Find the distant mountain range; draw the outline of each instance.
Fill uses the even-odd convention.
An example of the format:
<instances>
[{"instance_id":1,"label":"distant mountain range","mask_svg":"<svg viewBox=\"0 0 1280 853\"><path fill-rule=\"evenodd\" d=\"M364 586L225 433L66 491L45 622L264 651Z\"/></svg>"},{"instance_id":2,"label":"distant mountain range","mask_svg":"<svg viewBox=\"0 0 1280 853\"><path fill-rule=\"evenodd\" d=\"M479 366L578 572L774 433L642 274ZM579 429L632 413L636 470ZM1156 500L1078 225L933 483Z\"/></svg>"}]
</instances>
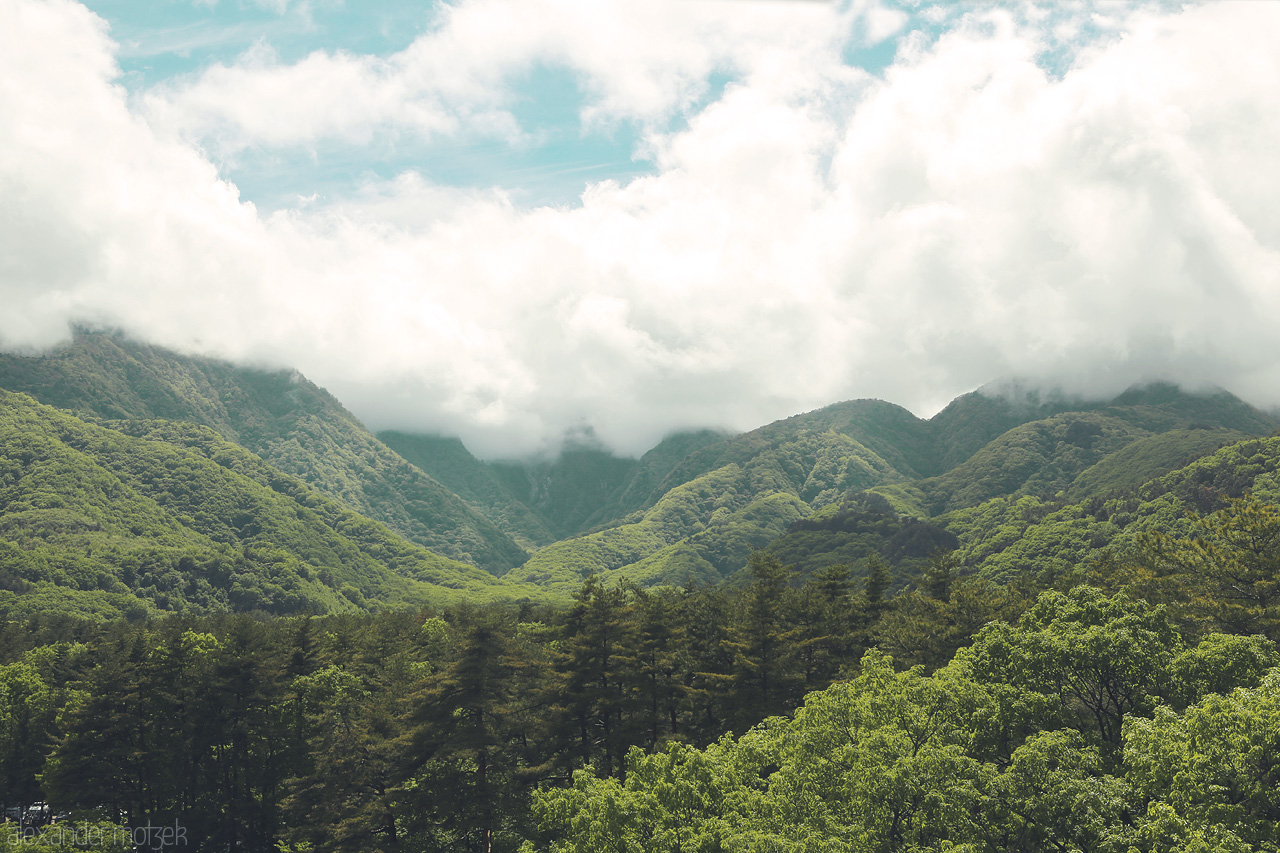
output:
<instances>
[{"instance_id":1,"label":"distant mountain range","mask_svg":"<svg viewBox=\"0 0 1280 853\"><path fill-rule=\"evenodd\" d=\"M166 610L328 611L478 598L541 601L565 600L589 574L643 585L737 582L752 550L768 549L802 572L845 561L859 574L873 555L891 562L899 584L909 584L932 552L955 549L967 570L999 575L1062 568L1026 543L1032 526L1057 517L1061 535L1079 538L1083 505L1108 514L1107 524L1052 559L1084 560L1125 541L1127 523L1148 523L1136 503L1126 517L1119 504L1163 487L1159 499L1191 505L1175 483L1195 466L1229 466L1248 447L1251 458L1272 459L1276 420L1226 393L1190 394L1165 383L1136 388L1111 400L1084 402L1006 388L965 394L929 420L877 399L843 402L736 435L707 431L673 434L639 459L625 459L586 442L567 445L555 459L478 461L457 438L390 432L373 435L332 396L295 372L257 370L184 355L110 334L79 332L68 346L38 357L0 355L0 612L16 615L62 609L108 616ZM1213 485L1213 500L1194 496L1199 509L1250 487L1276 467L1254 461L1251 475ZM1002 547L992 536L1003 528L1023 531Z\"/></svg>"}]
</instances>

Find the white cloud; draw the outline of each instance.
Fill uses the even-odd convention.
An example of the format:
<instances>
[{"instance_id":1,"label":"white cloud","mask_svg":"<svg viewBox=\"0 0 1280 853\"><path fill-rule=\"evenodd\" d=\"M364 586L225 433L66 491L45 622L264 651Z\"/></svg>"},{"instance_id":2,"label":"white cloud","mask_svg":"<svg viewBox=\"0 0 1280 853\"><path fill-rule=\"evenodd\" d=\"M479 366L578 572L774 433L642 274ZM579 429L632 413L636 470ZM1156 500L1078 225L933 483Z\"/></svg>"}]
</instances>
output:
<instances>
[{"instance_id":1,"label":"white cloud","mask_svg":"<svg viewBox=\"0 0 1280 853\"><path fill-rule=\"evenodd\" d=\"M596 0L466 0L440 8L435 25L405 49L387 58L317 51L296 64L283 64L265 44L250 50L229 65L217 64L196 76L153 89L144 99L147 115L155 127L199 143L229 161L248 147L313 146L327 139L366 145L379 136L407 134L420 139L489 136L518 141L523 136L510 111L519 79L540 63L566 67L578 75L586 96L582 118L590 126L629 119L655 123L686 109L707 91L708 78L717 71L739 74L788 73L803 67L816 43L838 39L837 14L827 7L801 8L790 2L755 2L747 9L734 0L656 0L644 3L601 3ZM894 19L873 6L863 12L882 34Z\"/></svg>"},{"instance_id":2,"label":"white cloud","mask_svg":"<svg viewBox=\"0 0 1280 853\"><path fill-rule=\"evenodd\" d=\"M646 5L539 6L566 29L531 18L485 23L489 0L459 5L447 23L392 61L321 53L289 67L263 55L209 73L164 97L184 117L174 125L153 102L140 112L114 83L112 49L99 20L66 0L0 0L0 178L0 337L11 346L49 343L75 318L113 323L163 344L298 367L375 425L455 432L484 454L522 453L587 422L617 448L639 451L669 429L705 425L745 427L852 396L879 395L925 412L980 383L1013 374L1098 392L1161 376L1222 383L1266 404L1280 403L1280 214L1272 201L1280 181L1280 56L1280 7L1254 3L1130 14L1108 40L1084 46L1066 73L1047 73L1039 64L1062 20L1036 25L988 6L954 22L936 43L906 36L897 64L880 80L840 64L840 33L856 29L829 7L756 5L690 6L688 21L663 20ZM685 109L712 69L731 63L740 78L678 130L649 134L657 175L590 187L577 208L521 210L500 192L441 189L412 174L358 189L344 201L261 216L174 127L236 145L289 146L330 134L358 141L382 123L449 133L449 122L503 114L502 92L480 84L505 79L515 58L568 62L581 73L597 118ZM409 76L433 65L464 70L449 80ZM741 8L760 9L762 23L743 19Z\"/></svg>"}]
</instances>

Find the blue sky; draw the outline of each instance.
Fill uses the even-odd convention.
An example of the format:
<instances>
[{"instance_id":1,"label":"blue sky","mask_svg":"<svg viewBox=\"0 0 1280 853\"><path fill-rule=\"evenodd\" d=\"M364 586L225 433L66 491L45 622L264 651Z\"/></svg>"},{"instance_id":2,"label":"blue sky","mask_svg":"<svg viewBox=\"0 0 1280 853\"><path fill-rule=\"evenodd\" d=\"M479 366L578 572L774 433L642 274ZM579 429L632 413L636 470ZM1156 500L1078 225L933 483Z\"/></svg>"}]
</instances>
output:
<instances>
[{"instance_id":1,"label":"blue sky","mask_svg":"<svg viewBox=\"0 0 1280 853\"><path fill-rule=\"evenodd\" d=\"M572 204L588 182L611 179L624 181L653 169L636 151L636 129L624 121L604 132L583 132L577 117L583 99L571 70L546 65L532 68L511 83L515 98L512 113L537 142L518 145L491 139L451 141L435 145L409 144L382 151L338 145L316 146L302 158L261 152L223 170L245 197L268 209L285 206L316 193L341 195L368 178L386 179L406 170L417 170L439 184L464 187L503 187L525 204ZM384 57L402 51L439 21L430 4L385 2L292 4L281 10L277 4L242 2L191 3L187 2L144 3L98 0L85 4L110 23L112 37L120 43L119 59L125 85L135 93L184 75L193 76L214 63L229 64L256 45L268 44L283 63L296 62L314 51L343 52Z\"/></svg>"},{"instance_id":2,"label":"blue sky","mask_svg":"<svg viewBox=\"0 0 1280 853\"><path fill-rule=\"evenodd\" d=\"M268 210L294 205L301 198L341 196L366 181L387 179L411 169L442 185L480 188L501 187L524 206L574 204L588 184L604 180L626 181L657 171L642 142L652 125L621 117L605 126L584 127L579 115L586 102L580 71L550 57L520 69L503 81L510 94L510 111L528 137L518 142L465 134L433 143L400 137L393 146L346 145L320 140L300 151L252 150L219 165L245 198ZM405 50L419 38L446 25L444 5L419 2L344 2L340 0L224 0L141 3L118 0L87 0L86 5L109 23L125 85L133 94L197 77L211 65L234 65L244 54L267 47L280 64L298 63L314 51L386 58ZM900 42L909 39L935 41L964 7L943 3L907 2L884 6L899 19L885 32L869 37L869 24L857 17L847 20L839 57L843 63L879 76L891 65ZM1056 74L1069 68L1075 44L1086 44L1100 35L1098 16L1077 16L1070 40L1048 38L1038 61ZM701 97L665 118L663 131L679 130L688 117L715 100L736 77L731 68L714 70ZM751 16L754 0L738 0L725 13ZM790 0L803 5L823 0Z\"/></svg>"},{"instance_id":3,"label":"blue sky","mask_svg":"<svg viewBox=\"0 0 1280 853\"><path fill-rule=\"evenodd\" d=\"M989 2L750 0L457 0L438 6L286 0L146 3L6 0L0 13L0 347L28 351L58 344L74 323L109 326L162 345L247 363L296 368L334 393L371 426L456 435L485 457L534 453L587 426L616 451L639 454L672 430L701 427L744 429L841 400L879 396L927 416L955 396L1000 378L1097 397L1152 378L1226 387L1261 405L1280 405L1280 160L1280 3Z\"/></svg>"},{"instance_id":4,"label":"blue sky","mask_svg":"<svg viewBox=\"0 0 1280 853\"><path fill-rule=\"evenodd\" d=\"M505 81L511 93L511 112L530 138L519 143L490 138L457 138L433 144L401 139L393 146L353 146L321 142L302 152L252 151L223 166L224 175L235 182L243 197L266 209L285 208L313 195L340 196L367 180L387 179L407 170L419 172L434 182L455 187L502 187L521 205L574 205L588 184L604 180L626 181L656 171L641 144L644 130L635 120L618 120L605 127L584 127L579 116L585 100L578 71L550 60L524 69ZM441 26L440 4L417 2L252 2L245 0L140 3L123 0L87 0L86 5L109 23L125 85L133 93L197 76L211 64L232 65L246 52L268 46L281 64L296 63L315 51L385 58L404 50L419 37ZM857 38L855 21L842 57L849 65L880 74L891 63L898 41L893 37L867 45ZM665 122L664 130L677 130L688 116L715 99L734 75L720 71L710 77L704 96ZM916 31L938 34L937 22L918 16L912 21ZM743 15L755 0L743 0Z\"/></svg>"},{"instance_id":5,"label":"blue sky","mask_svg":"<svg viewBox=\"0 0 1280 853\"><path fill-rule=\"evenodd\" d=\"M224 170L245 197L267 208L286 206L302 195L342 193L368 177L387 178L408 169L418 170L440 183L457 186L504 186L529 203L569 203L578 197L586 181L629 177L649 171L644 161L633 159L636 135L624 125L607 134L582 134L577 124L577 109L581 100L572 74L563 69L533 68L517 86L519 102L514 111L524 127L541 138L538 145L516 146L488 140L428 146L399 146L393 151L353 150L344 146L319 146L307 158L283 157L266 152ZM429 4L384 2L291 4L232 2L195 3L189 2L140 3L117 0L94 0L85 4L110 23L112 37L120 44L119 59L125 85L135 93L184 75L192 76L214 63L229 64L254 46L269 45L283 63L296 62L314 51L343 52L384 57L405 49L439 19Z\"/></svg>"}]
</instances>

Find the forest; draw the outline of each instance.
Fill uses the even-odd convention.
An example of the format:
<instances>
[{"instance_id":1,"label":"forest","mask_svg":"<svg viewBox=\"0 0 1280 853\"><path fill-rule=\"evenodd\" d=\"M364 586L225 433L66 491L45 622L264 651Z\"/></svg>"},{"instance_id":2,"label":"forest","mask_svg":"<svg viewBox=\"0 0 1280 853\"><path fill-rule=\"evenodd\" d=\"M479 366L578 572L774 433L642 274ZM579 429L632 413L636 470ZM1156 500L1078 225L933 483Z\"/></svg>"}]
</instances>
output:
<instances>
[{"instance_id":1,"label":"forest","mask_svg":"<svg viewBox=\"0 0 1280 853\"><path fill-rule=\"evenodd\" d=\"M645 589L586 580L567 607L499 604L314 617L182 616L103 622L49 614L4 624L0 673L1 774L10 805L48 802L75 826L181 826L197 849L486 851L713 850L1228 851L1275 850L1280 839L1280 572L1280 513L1271 505L1243 498L1195 519L1192 540L1152 534L1125 560L1097 560L1046 588L1025 581L1003 584L959 572L956 557L936 551L914 587L891 596L887 564L872 556L863 583L853 584L849 566L832 565L804 580L764 551L753 554L746 586ZM5 849L57 849L47 827L10 838Z\"/></svg>"},{"instance_id":2,"label":"forest","mask_svg":"<svg viewBox=\"0 0 1280 853\"><path fill-rule=\"evenodd\" d=\"M968 393L927 421L881 400L851 400L735 435L706 430L672 435L635 460L582 441L544 459L480 461L449 437L370 432L335 399L294 372L257 371L87 332L65 349L36 357L0 355L0 800L0 850L437 851L512 853L575 851L1118 851L1280 851L1280 422L1227 394L1148 385L1104 401Z\"/></svg>"}]
</instances>

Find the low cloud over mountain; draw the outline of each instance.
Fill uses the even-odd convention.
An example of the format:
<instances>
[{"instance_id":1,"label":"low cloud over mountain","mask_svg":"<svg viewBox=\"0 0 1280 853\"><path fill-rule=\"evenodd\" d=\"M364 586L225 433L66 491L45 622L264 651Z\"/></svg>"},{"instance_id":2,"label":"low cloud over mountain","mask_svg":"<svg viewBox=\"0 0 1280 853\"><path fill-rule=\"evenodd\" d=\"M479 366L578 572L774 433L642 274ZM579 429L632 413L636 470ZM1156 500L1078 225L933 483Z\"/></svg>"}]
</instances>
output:
<instances>
[{"instance_id":1,"label":"low cloud over mountain","mask_svg":"<svg viewBox=\"0 0 1280 853\"><path fill-rule=\"evenodd\" d=\"M109 325L167 346L260 363L295 366L332 391L373 427L457 433L480 455L522 454L587 424L612 448L639 451L670 430L695 426L747 427L838 399L880 395L927 414L955 395L1006 374L1102 396L1145 378L1220 384L1261 405L1280 403L1280 212L1275 205L1280 143L1280 6L1253 3L1041 13L989 5L917 11L786 3L517 4L527 17L512 24L508 3L468 0L443 9L410 47L387 58L326 51L288 62L261 47L233 61L131 93L121 84L117 48L103 20L67 0L2 0L0 27L0 339L7 348L40 348L66 338L70 322ZM382 151L410 139L538 145L521 122L516 83L542 65L567 69L578 83L580 133L606 135L624 121L639 131L636 157L652 167L641 177L587 184L577 205L524 205L498 185L440 186L412 168L384 180L371 171L344 191L270 212L244 200L227 177L238 158L268 152L284 161L328 151ZM889 66L867 70L854 57L877 46L896 50Z\"/></svg>"}]
</instances>

